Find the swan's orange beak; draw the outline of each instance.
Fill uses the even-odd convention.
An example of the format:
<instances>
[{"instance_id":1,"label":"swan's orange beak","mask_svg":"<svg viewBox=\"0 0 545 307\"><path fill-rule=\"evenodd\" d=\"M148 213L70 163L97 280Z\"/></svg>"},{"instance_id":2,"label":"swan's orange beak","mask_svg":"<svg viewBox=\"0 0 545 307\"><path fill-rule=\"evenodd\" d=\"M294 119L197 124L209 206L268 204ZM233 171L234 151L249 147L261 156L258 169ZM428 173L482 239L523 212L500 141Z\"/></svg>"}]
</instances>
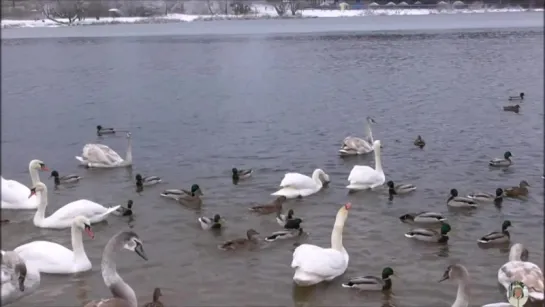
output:
<instances>
[{"instance_id":1,"label":"swan's orange beak","mask_svg":"<svg viewBox=\"0 0 545 307\"><path fill-rule=\"evenodd\" d=\"M41 167L41 171L49 171L49 168L47 166L43 165Z\"/></svg>"},{"instance_id":2,"label":"swan's orange beak","mask_svg":"<svg viewBox=\"0 0 545 307\"><path fill-rule=\"evenodd\" d=\"M351 207L351 203L346 203L348 204L344 204L346 205L344 206L346 210L349 210Z\"/></svg>"},{"instance_id":3,"label":"swan's orange beak","mask_svg":"<svg viewBox=\"0 0 545 307\"><path fill-rule=\"evenodd\" d=\"M36 195L36 190L35 189L31 189L30 193L31 194L27 197L30 198L35 195Z\"/></svg>"}]
</instances>

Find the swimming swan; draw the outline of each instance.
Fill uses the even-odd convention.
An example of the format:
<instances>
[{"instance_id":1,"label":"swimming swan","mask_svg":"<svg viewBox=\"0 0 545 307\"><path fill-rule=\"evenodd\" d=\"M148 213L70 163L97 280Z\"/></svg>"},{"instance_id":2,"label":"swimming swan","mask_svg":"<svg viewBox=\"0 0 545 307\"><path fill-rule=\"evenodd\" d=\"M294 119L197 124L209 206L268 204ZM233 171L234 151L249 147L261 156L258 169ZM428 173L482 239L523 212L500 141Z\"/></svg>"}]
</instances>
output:
<instances>
[{"instance_id":1,"label":"swimming swan","mask_svg":"<svg viewBox=\"0 0 545 307\"><path fill-rule=\"evenodd\" d=\"M289 199L300 197L305 197L313 194L317 192L322 189L324 182L329 183L330 179L328 174L327 174L321 169L315 169L311 177L298 173L286 173L283 179L280 184L281 189L271 194L271 195L276 196L284 196Z\"/></svg>"},{"instance_id":2,"label":"swimming swan","mask_svg":"<svg viewBox=\"0 0 545 307\"><path fill-rule=\"evenodd\" d=\"M294 282L300 286L309 286L320 283L325 280L329 281L343 274L347 268L349 261L349 256L342 243L342 236L343 230L351 204L348 203L340 208L337 213L331 237L331 248L323 248L315 245L307 244L300 244L294 251L291 266L295 271L293 278Z\"/></svg>"},{"instance_id":3,"label":"swimming swan","mask_svg":"<svg viewBox=\"0 0 545 307\"><path fill-rule=\"evenodd\" d=\"M1 188L1 209L37 209L39 201L36 196L29 198L30 190L28 187L14 180L7 180L2 177L1 179L2 183ZM44 162L37 160L31 160L28 167L31 179L33 185L40 181L38 170L48 171L48 169Z\"/></svg>"},{"instance_id":4,"label":"swimming swan","mask_svg":"<svg viewBox=\"0 0 545 307\"><path fill-rule=\"evenodd\" d=\"M22 258L42 273L57 274L68 274L87 271L91 269L92 265L85 252L82 240L82 230L84 230L89 237L94 238L94 234L91 228L89 220L83 216L78 216L72 221L71 231L72 251L57 243L46 241L35 241L24 244L13 250Z\"/></svg>"},{"instance_id":5,"label":"swimming swan","mask_svg":"<svg viewBox=\"0 0 545 307\"><path fill-rule=\"evenodd\" d=\"M368 166L355 165L351 171L348 178L349 184L346 188L353 190L357 190L372 189L376 187L381 186L385 181L385 176L382 168L381 159L381 154L380 152L381 144L380 140L376 140L373 144L375 157L375 169Z\"/></svg>"},{"instance_id":6,"label":"swimming swan","mask_svg":"<svg viewBox=\"0 0 545 307\"><path fill-rule=\"evenodd\" d=\"M1 306L6 306L34 292L40 284L40 273L30 265L27 265L23 259L18 254L13 251L1 251Z\"/></svg>"},{"instance_id":7,"label":"swimming swan","mask_svg":"<svg viewBox=\"0 0 545 307\"><path fill-rule=\"evenodd\" d=\"M132 140L130 131L127 135L128 145L125 159L121 158L118 153L117 153L109 147L105 145L101 144L87 144L83 147L83 151L82 156L76 156L75 158L83 165L87 167L96 168L107 168L126 167L132 165Z\"/></svg>"},{"instance_id":8,"label":"swimming swan","mask_svg":"<svg viewBox=\"0 0 545 307\"><path fill-rule=\"evenodd\" d=\"M94 300L86 304L84 307L138 307L137 297L134 291L119 275L116 269L116 264L114 258L117 252L123 248L137 253L143 260L148 260L143 248L142 242L137 234L132 231L122 231L113 236L106 245L102 256L101 267L101 271L104 282L111 292L113 297L108 299Z\"/></svg>"},{"instance_id":9,"label":"swimming swan","mask_svg":"<svg viewBox=\"0 0 545 307\"><path fill-rule=\"evenodd\" d=\"M457 293L455 301L451 307L468 307L469 305L470 292L469 279L469 274L466 268L462 265L459 264L449 265L444 273L442 278L438 281L439 283L449 279L456 281L458 285Z\"/></svg>"},{"instance_id":10,"label":"swimming swan","mask_svg":"<svg viewBox=\"0 0 545 307\"><path fill-rule=\"evenodd\" d=\"M542 271L536 264L526 261L528 257L528 251L521 243L516 243L511 247L509 255L509 261L502 266L498 271L498 282L508 291L510 284L514 281L523 282L528 288L529 297L534 300L543 301L544 297L544 279Z\"/></svg>"},{"instance_id":11,"label":"swimming swan","mask_svg":"<svg viewBox=\"0 0 545 307\"><path fill-rule=\"evenodd\" d=\"M46 218L45 215L45 211L48 203L47 196L47 186L39 181L31 190L31 196L40 192L40 203L34 217L33 222L36 227L61 229L70 227L74 218L77 216L81 215L89 219L92 224L100 222L106 219L109 214L117 210L120 206L118 206L107 208L97 203L84 199L74 201L65 205Z\"/></svg>"},{"instance_id":12,"label":"swimming swan","mask_svg":"<svg viewBox=\"0 0 545 307\"><path fill-rule=\"evenodd\" d=\"M377 123L371 117L367 117L367 123L365 127L365 134L364 138L360 138L349 136L344 139L341 148L338 152L342 155L357 155L370 153L374 150L373 145L374 140L372 134L371 127L371 123Z\"/></svg>"}]
</instances>

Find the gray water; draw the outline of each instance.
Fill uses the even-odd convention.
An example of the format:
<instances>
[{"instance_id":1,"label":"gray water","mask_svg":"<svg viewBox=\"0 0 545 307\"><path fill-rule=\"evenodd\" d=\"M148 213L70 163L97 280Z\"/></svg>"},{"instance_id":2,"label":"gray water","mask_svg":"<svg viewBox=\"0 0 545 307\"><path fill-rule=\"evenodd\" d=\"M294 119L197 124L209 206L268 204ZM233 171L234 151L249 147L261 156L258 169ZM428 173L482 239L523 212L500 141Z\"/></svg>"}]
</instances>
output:
<instances>
[{"instance_id":1,"label":"gray water","mask_svg":"<svg viewBox=\"0 0 545 307\"><path fill-rule=\"evenodd\" d=\"M54 191L49 174L40 174L50 188L48 213L71 201L84 198L106 205L123 204L129 199L135 200L135 218L110 217L107 223L94 225L95 239L83 238L87 253L93 264L93 271L72 276L43 275L40 289L12 306L78 306L87 300L110 296L100 276L100 255L110 236L129 226L141 236L150 261L146 261L127 251L118 253L119 274L136 290L140 306L151 300L152 288L161 286L165 305L174 306L451 306L456 294L455 282L436 283L448 265L459 261L472 273L472 306L506 300L497 285L496 271L507 259L507 249L480 249L475 241L488 232L499 229L504 218L513 221L512 241L524 243L530 249L530 261L543 264L543 31L542 13L500 14L449 15L191 23L185 24L99 26L63 28L2 30L2 56L2 176L28 184L27 164L36 157L62 174L76 173L85 177L79 185ZM344 233L344 244L351 256L347 273L333 282L308 289L292 287L292 241L274 242L258 250L223 252L215 247L224 240L242 236L249 227L265 234L279 229L273 216L254 216L246 210L251 204L269 202L286 171L310 174L316 168L323 168L333 180L327 189L305 199L289 201L285 207L294 209L310 235L298 241L328 247L334 215L342 203L353 203ZM372 134L383 142L383 163L387 179L416 184L418 191L389 203L385 194L366 192L347 195L346 178L354 164L374 165L373 156L343 159L336 152L344 136L363 134L364 117L371 116L377 121ZM121 137L97 139L93 128L98 124L132 129L134 162L133 169L89 170L77 167L75 158L87 142L102 142L124 155L126 140ZM463 194L517 185L523 178L532 185L528 201L506 199L501 210L489 205L469 213L449 212L446 205L449 189L456 188ZM429 210L445 213L453 228L448 246L423 245L402 236L410 228L397 220L402 213ZM2 250L35 240L50 240L70 247L70 231L38 229L31 224L33 211L3 211L1 216L14 222L2 226ZM397 273L392 294L353 292L339 287L342 281L353 275L378 275L384 266L391 266ZM198 182L205 195L202 210L194 211L158 196L163 188L187 187ZM220 236L200 230L195 218L220 212L228 224ZM161 176L165 183L135 194L133 179L136 173ZM508 150L514 154L514 165L506 170L489 169L486 162ZM502 112L507 97L522 91L527 93L520 114ZM230 181L230 168L255 168L254 177L235 186ZM418 133L428 142L424 151L411 144Z\"/></svg>"}]
</instances>

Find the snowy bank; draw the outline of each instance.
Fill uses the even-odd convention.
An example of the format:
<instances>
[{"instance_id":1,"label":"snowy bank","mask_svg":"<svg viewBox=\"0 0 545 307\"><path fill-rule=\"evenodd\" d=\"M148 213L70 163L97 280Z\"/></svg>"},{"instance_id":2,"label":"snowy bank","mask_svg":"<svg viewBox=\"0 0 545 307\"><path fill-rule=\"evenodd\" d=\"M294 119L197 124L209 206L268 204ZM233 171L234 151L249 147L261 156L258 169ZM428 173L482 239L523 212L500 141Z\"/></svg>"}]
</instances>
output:
<instances>
[{"instance_id":1,"label":"snowy bank","mask_svg":"<svg viewBox=\"0 0 545 307\"><path fill-rule=\"evenodd\" d=\"M494 13L507 12L543 11L543 9L528 10L519 8L508 8L496 9L492 8L482 9L428 9L400 7L388 8L374 8L358 10L330 10L308 9L300 11L294 16L289 16L279 17L274 8L263 6L255 6L253 14L241 15L203 15L171 14L163 16L147 17L105 17L98 19L94 19L88 18L84 20L75 22L70 26L84 25L125 24L166 23L174 23L217 20L244 20L278 18L298 18L353 17L373 16L382 15L390 16L411 15L448 14ZM47 19L42 20L1 20L1 27L6 28L29 27L56 27L67 26ZM62 19L57 20L67 23L69 21Z\"/></svg>"}]
</instances>

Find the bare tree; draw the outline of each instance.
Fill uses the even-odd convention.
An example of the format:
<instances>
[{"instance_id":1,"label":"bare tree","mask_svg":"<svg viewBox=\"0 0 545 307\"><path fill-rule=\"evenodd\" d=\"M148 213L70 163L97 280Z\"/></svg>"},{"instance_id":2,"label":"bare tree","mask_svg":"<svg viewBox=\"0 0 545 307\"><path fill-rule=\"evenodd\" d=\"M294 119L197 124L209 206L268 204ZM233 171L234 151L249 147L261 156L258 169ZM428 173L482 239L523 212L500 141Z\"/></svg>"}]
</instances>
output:
<instances>
[{"instance_id":1,"label":"bare tree","mask_svg":"<svg viewBox=\"0 0 545 307\"><path fill-rule=\"evenodd\" d=\"M287 7L288 5L290 12L291 10L292 15L296 15L297 11L298 11L303 8L303 4L302 1L296 0L289 0L287 3Z\"/></svg>"},{"instance_id":2,"label":"bare tree","mask_svg":"<svg viewBox=\"0 0 545 307\"><path fill-rule=\"evenodd\" d=\"M279 17L280 16L284 16L287 11L288 7L287 2L286 2L282 0L267 0L267 2L271 3L275 9Z\"/></svg>"},{"instance_id":3,"label":"bare tree","mask_svg":"<svg viewBox=\"0 0 545 307\"><path fill-rule=\"evenodd\" d=\"M42 1L38 0L38 4L45 18L53 21L59 24L71 25L75 21L84 19L84 2L81 0L64 0L46 1ZM59 19L64 19L67 21L62 21Z\"/></svg>"}]
</instances>

